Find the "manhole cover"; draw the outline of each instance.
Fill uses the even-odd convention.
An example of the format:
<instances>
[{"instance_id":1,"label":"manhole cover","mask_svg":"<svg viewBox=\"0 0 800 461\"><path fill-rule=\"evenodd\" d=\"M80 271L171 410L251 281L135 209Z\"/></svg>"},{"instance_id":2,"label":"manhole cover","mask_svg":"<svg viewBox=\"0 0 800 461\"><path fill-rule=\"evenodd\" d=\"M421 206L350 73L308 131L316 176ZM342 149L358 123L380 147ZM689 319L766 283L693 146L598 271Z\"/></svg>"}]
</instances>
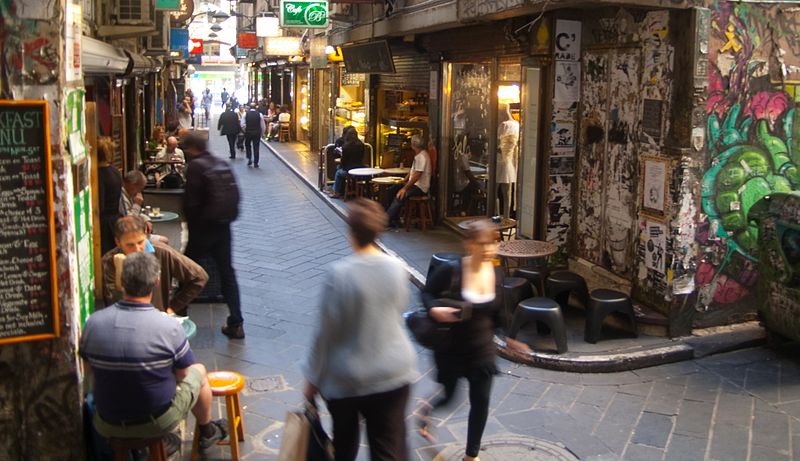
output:
<instances>
[{"instance_id":1,"label":"manhole cover","mask_svg":"<svg viewBox=\"0 0 800 461\"><path fill-rule=\"evenodd\" d=\"M505 437L498 439L493 439L482 442L482 448L478 457L483 461L579 461L578 457L562 446L551 442L531 437ZM450 445L437 456L433 461L462 461L464 454L463 442Z\"/></svg>"},{"instance_id":2,"label":"manhole cover","mask_svg":"<svg viewBox=\"0 0 800 461\"><path fill-rule=\"evenodd\" d=\"M277 376L272 376L257 378L248 378L247 383L249 393L278 392L286 389L286 382L282 375L275 375Z\"/></svg>"}]
</instances>

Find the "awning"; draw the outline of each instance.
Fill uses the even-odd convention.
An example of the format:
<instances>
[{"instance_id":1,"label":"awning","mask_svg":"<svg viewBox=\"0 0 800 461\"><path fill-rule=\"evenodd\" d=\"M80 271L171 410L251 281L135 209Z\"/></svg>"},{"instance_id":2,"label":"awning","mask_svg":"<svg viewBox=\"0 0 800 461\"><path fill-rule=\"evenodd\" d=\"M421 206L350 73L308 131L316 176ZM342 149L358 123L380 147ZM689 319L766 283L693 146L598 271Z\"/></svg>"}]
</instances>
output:
<instances>
[{"instance_id":1,"label":"awning","mask_svg":"<svg viewBox=\"0 0 800 461\"><path fill-rule=\"evenodd\" d=\"M130 63L130 58L122 50L107 43L84 35L81 40L81 63L84 74L91 75L109 75L124 74Z\"/></svg>"},{"instance_id":2,"label":"awning","mask_svg":"<svg viewBox=\"0 0 800 461\"><path fill-rule=\"evenodd\" d=\"M131 59L125 73L126 75L139 74L158 71L161 66L159 62L149 57L136 53L125 50L122 51Z\"/></svg>"}]
</instances>

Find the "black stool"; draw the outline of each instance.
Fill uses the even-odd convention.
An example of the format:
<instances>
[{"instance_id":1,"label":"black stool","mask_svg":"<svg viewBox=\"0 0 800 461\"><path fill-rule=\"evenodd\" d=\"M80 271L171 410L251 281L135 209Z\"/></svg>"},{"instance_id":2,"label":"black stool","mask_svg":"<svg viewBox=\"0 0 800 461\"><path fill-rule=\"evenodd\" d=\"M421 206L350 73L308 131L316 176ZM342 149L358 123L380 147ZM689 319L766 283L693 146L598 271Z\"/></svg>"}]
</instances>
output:
<instances>
[{"instance_id":1,"label":"black stool","mask_svg":"<svg viewBox=\"0 0 800 461\"><path fill-rule=\"evenodd\" d=\"M618 291L606 289L596 289L591 292L590 299L587 308L585 330L584 338L586 342L594 344L600 339L603 321L605 317L612 313L618 312L627 316L632 326L634 336L638 336L635 316L631 299L625 294Z\"/></svg>"},{"instance_id":2,"label":"black stool","mask_svg":"<svg viewBox=\"0 0 800 461\"><path fill-rule=\"evenodd\" d=\"M566 329L561 309L558 303L549 298L538 297L523 300L517 307L508 336L514 340L520 328L531 321L536 321L538 328L540 322L545 324L550 330L556 345L556 349L558 353L563 353L568 351L567 342Z\"/></svg>"},{"instance_id":3,"label":"black stool","mask_svg":"<svg viewBox=\"0 0 800 461\"><path fill-rule=\"evenodd\" d=\"M464 255L457 253L446 253L434 253L431 257L428 268L427 277L430 277L433 271L439 266L446 263L450 263L462 259Z\"/></svg>"},{"instance_id":4,"label":"black stool","mask_svg":"<svg viewBox=\"0 0 800 461\"><path fill-rule=\"evenodd\" d=\"M570 293L575 294L585 307L588 303L588 289L585 280L578 274L568 271L558 271L549 275L546 280L546 291L548 296L556 301L563 308L567 308Z\"/></svg>"},{"instance_id":5,"label":"black stool","mask_svg":"<svg viewBox=\"0 0 800 461\"><path fill-rule=\"evenodd\" d=\"M503 281L503 295L506 327L508 327L508 322L512 317L516 307L522 300L530 298L533 296L533 291L529 282L525 278L515 277L505 277Z\"/></svg>"},{"instance_id":6,"label":"black stool","mask_svg":"<svg viewBox=\"0 0 800 461\"><path fill-rule=\"evenodd\" d=\"M517 268L513 273L513 277L521 277L527 279L534 288L535 288L537 296L543 296L545 292L544 287L545 281L549 274L549 270L545 264L541 266L529 266Z\"/></svg>"}]
</instances>

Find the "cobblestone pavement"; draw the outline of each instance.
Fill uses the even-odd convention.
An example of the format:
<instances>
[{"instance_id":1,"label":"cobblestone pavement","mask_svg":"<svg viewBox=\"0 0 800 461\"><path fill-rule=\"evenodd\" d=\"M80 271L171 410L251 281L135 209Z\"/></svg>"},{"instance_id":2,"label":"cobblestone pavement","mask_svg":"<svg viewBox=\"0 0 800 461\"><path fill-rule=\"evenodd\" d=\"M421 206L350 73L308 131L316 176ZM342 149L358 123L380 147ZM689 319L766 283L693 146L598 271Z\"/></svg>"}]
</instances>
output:
<instances>
[{"instance_id":1,"label":"cobblestone pavement","mask_svg":"<svg viewBox=\"0 0 800 461\"><path fill-rule=\"evenodd\" d=\"M588 460L636 459L648 460L800 460L800 366L797 361L797 350L780 353L759 348L707 357L701 360L614 374L577 374L546 371L499 360L502 373L495 382L485 440L491 446L484 458L509 460L571 459L554 451L552 457L534 447L565 448L577 458ZM247 438L243 446L244 460L271 460L277 457L285 412L298 408L301 401L299 363L306 356L325 273L329 265L350 253L344 222L264 148L260 169L247 168L242 158L233 162L243 193L242 215L234 226L234 260L241 289L247 338L239 341L226 339L218 330L226 315L225 305L193 304L189 315L198 322L198 335L191 343L197 357L210 369L234 370L245 375L249 381L242 398ZM414 460L456 459L465 440L467 407L464 388L448 411L435 414L437 445L429 445L413 433L408 436ZM413 402L436 390L429 353L421 350L419 357L420 380L413 386ZM230 459L226 446L211 450L206 459ZM212 135L212 146L219 156L225 155L223 138ZM221 399L215 399L215 415L222 415ZM189 460L190 435L186 435L185 458ZM366 447L362 447L359 460L368 460ZM413 417L408 418L408 428L413 429Z\"/></svg>"}]
</instances>

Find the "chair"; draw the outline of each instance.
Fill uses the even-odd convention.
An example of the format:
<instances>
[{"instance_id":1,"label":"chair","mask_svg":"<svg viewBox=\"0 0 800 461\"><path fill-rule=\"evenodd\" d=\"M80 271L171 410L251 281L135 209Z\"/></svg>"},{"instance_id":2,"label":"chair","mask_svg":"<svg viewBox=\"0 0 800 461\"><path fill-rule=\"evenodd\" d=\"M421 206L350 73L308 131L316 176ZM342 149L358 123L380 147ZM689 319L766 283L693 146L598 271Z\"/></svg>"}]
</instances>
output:
<instances>
[{"instance_id":1,"label":"chair","mask_svg":"<svg viewBox=\"0 0 800 461\"><path fill-rule=\"evenodd\" d=\"M568 351L567 342L566 329L562 312L559 304L550 298L540 297L526 299L519 303L515 312L508 337L514 339L521 328L528 323L532 321L537 322L537 329L542 332L540 323L544 323L549 329L552 335L556 345L556 349L558 353L564 353Z\"/></svg>"},{"instance_id":2,"label":"chair","mask_svg":"<svg viewBox=\"0 0 800 461\"><path fill-rule=\"evenodd\" d=\"M533 297L533 291L530 283L525 278L515 277L505 277L503 281L503 300L506 328L510 327L508 323L512 317L517 306L522 300Z\"/></svg>"},{"instance_id":3,"label":"chair","mask_svg":"<svg viewBox=\"0 0 800 461\"><path fill-rule=\"evenodd\" d=\"M618 291L606 289L596 289L591 292L587 309L587 317L585 327L584 340L589 343L595 344L601 336L603 319L610 314L616 312L624 314L630 322L633 330L634 336L638 336L636 320L631 300L626 294Z\"/></svg>"},{"instance_id":4,"label":"chair","mask_svg":"<svg viewBox=\"0 0 800 461\"><path fill-rule=\"evenodd\" d=\"M149 452L149 461L168 461L167 451L162 438L135 439L111 438L109 442L113 452L113 461L129 461L128 455L130 450L147 448Z\"/></svg>"},{"instance_id":5,"label":"chair","mask_svg":"<svg viewBox=\"0 0 800 461\"><path fill-rule=\"evenodd\" d=\"M530 266L520 267L513 271L513 277L520 277L529 281L531 285L535 288L537 296L544 295L545 292L544 287L545 281L549 274L549 270L546 265L541 266Z\"/></svg>"},{"instance_id":6,"label":"chair","mask_svg":"<svg viewBox=\"0 0 800 461\"><path fill-rule=\"evenodd\" d=\"M291 140L290 129L290 122L279 122L278 139L279 142L287 142Z\"/></svg>"},{"instance_id":7,"label":"chair","mask_svg":"<svg viewBox=\"0 0 800 461\"><path fill-rule=\"evenodd\" d=\"M347 174L345 177L345 187L344 194L341 199L345 201L351 198L355 198L358 197L358 191L357 180L351 175Z\"/></svg>"},{"instance_id":8,"label":"chair","mask_svg":"<svg viewBox=\"0 0 800 461\"><path fill-rule=\"evenodd\" d=\"M410 231L411 224L420 224L422 232L426 230L429 223L433 228L432 211L430 203L430 198L427 194L422 196L416 196L409 198L405 205L405 210L404 219L406 226L406 232Z\"/></svg>"},{"instance_id":9,"label":"chair","mask_svg":"<svg viewBox=\"0 0 800 461\"><path fill-rule=\"evenodd\" d=\"M558 271L549 275L546 280L546 292L548 296L556 301L563 308L567 307L570 293L574 294L581 302L585 307L588 303L588 289L585 280L578 274L568 271Z\"/></svg>"},{"instance_id":10,"label":"chair","mask_svg":"<svg viewBox=\"0 0 800 461\"><path fill-rule=\"evenodd\" d=\"M220 445L230 445L231 449L231 460L238 461L240 455L239 446L239 442L244 442L244 425L242 417L239 395L245 384L245 380L243 376L235 372L223 371L208 372L207 378L212 391L212 396L225 396L227 419L229 423L228 441L219 442ZM196 422L191 459L193 461L197 461L199 454L200 429Z\"/></svg>"},{"instance_id":11,"label":"chair","mask_svg":"<svg viewBox=\"0 0 800 461\"><path fill-rule=\"evenodd\" d=\"M364 156L362 159L362 164L370 168L374 166L373 151L373 146L368 143L363 143L365 148L364 149Z\"/></svg>"}]
</instances>

